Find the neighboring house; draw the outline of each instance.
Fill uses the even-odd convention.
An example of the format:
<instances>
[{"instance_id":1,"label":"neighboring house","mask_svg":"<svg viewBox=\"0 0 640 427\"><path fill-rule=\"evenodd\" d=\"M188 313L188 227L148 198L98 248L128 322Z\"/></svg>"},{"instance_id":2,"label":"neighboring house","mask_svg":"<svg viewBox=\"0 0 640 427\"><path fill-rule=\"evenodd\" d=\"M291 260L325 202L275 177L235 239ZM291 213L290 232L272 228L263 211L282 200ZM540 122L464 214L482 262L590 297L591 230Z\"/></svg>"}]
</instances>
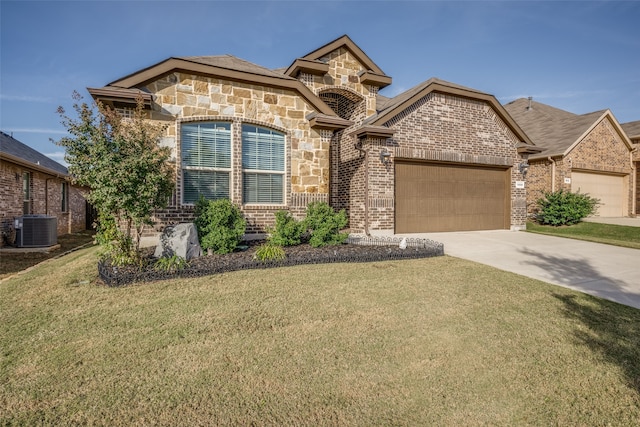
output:
<instances>
[{"instance_id":1,"label":"neighboring house","mask_svg":"<svg viewBox=\"0 0 640 427\"><path fill-rule=\"evenodd\" d=\"M193 220L193 205L200 194L208 198L226 197L241 208L248 222L248 233L263 233L274 221L274 212L285 209L302 218L309 202L322 201L348 212L350 232L387 233L491 229L520 229L526 226L526 195L518 165L524 161L522 154L535 147L494 96L433 78L389 100L377 93L393 81L347 36L343 36L295 60L288 67L274 71L232 56L172 57L99 88L88 88L92 97L125 113L142 97L151 119L168 125L162 144L172 148L176 190L168 208L155 214L156 231L169 224Z\"/></svg>"},{"instance_id":2,"label":"neighboring house","mask_svg":"<svg viewBox=\"0 0 640 427\"><path fill-rule=\"evenodd\" d=\"M619 217L633 215L635 211L635 174L632 161L632 144L620 125L609 110L605 110L579 115L531 100L522 98L507 104L504 107L542 152L529 156L530 165L527 177L527 193L529 212L535 211L537 200L543 197L544 192L556 191L561 189L584 193L601 200L597 216L606 217Z\"/></svg>"},{"instance_id":3,"label":"neighboring house","mask_svg":"<svg viewBox=\"0 0 640 427\"><path fill-rule=\"evenodd\" d=\"M86 229L86 204L82 189L70 184L70 176L66 168L44 155L0 131L0 214L2 238L0 245L12 244L15 237L14 220L21 216L31 214L42 214L57 217L57 234L61 235Z\"/></svg>"},{"instance_id":4,"label":"neighboring house","mask_svg":"<svg viewBox=\"0 0 640 427\"><path fill-rule=\"evenodd\" d=\"M621 124L621 126L631 141L634 146L633 158L636 177L636 182L635 213L640 215L640 120Z\"/></svg>"}]
</instances>

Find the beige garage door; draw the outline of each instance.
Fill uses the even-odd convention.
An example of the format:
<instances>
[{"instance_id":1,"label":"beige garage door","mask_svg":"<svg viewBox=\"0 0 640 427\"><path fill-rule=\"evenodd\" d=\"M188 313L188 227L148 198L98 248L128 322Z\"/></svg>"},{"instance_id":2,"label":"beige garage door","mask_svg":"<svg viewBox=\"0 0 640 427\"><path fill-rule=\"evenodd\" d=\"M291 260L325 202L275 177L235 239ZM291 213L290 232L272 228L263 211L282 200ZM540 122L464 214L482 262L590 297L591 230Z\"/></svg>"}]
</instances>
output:
<instances>
[{"instance_id":1,"label":"beige garage door","mask_svg":"<svg viewBox=\"0 0 640 427\"><path fill-rule=\"evenodd\" d=\"M571 177L571 186L572 192L580 191L580 193L587 194L593 197L600 199L601 205L599 206L597 216L606 217L618 217L626 215L627 207L627 203L625 195L625 177L585 172L572 172Z\"/></svg>"},{"instance_id":2,"label":"beige garage door","mask_svg":"<svg viewBox=\"0 0 640 427\"><path fill-rule=\"evenodd\" d=\"M483 230L509 228L510 222L510 182L508 170L483 167L406 162L396 162L395 170L396 174L395 191L396 233Z\"/></svg>"}]
</instances>

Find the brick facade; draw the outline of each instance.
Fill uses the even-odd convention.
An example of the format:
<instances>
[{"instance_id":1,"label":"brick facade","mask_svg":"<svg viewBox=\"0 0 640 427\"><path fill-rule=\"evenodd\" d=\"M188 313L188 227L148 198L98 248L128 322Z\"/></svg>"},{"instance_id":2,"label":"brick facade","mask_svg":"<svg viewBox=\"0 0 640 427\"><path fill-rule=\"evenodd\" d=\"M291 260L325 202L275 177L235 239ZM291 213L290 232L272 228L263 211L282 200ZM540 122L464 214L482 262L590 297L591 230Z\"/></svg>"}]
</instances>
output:
<instances>
[{"instance_id":1,"label":"brick facade","mask_svg":"<svg viewBox=\"0 0 640 427\"><path fill-rule=\"evenodd\" d=\"M547 192L562 190L571 191L571 176L573 171L602 173L623 176L626 182L628 214L634 216L632 210L634 194L634 173L628 147L620 135L614 128L610 119L606 117L593 127L591 131L575 144L573 148L564 156L555 156L550 159L546 158L531 159L527 180L528 191L527 198L528 213L536 212L537 201Z\"/></svg>"},{"instance_id":2,"label":"brick facade","mask_svg":"<svg viewBox=\"0 0 640 427\"><path fill-rule=\"evenodd\" d=\"M222 121L231 123L232 142L230 196L232 202L240 207L247 220L247 233L264 233L274 222L274 212L285 208L301 219L312 201L326 201L336 208L347 210L351 232L372 231L394 232L394 158L428 160L501 167L511 171L512 180L510 217L511 228L523 228L525 224L525 189L515 189L515 181L523 179L515 167L522 159L515 148L523 140L495 110L501 108L495 98L462 87L467 97L434 92L420 99L391 120L374 126L385 129L382 134L394 134L393 138L372 134L361 135L361 129L380 114L381 107L377 105L379 89L391 83L391 78L386 76L348 37L344 36L295 61L285 72L266 69L243 61L226 57L198 57L172 59L117 81L115 86L92 91L96 99L139 91L148 97L151 119L167 125L166 134L160 144L171 147L176 187L168 208L155 213L154 233L171 224L193 220L193 205L183 203L181 176L181 127L184 123L200 121ZM240 130L243 123L250 123L282 132L286 137L284 202L280 205L262 205L242 204L242 143ZM379 154L383 148L391 151L391 162L387 165L380 163ZM122 95L123 103L130 102L131 95ZM180 65L168 70L170 61Z\"/></svg>"},{"instance_id":3,"label":"brick facade","mask_svg":"<svg viewBox=\"0 0 640 427\"><path fill-rule=\"evenodd\" d=\"M441 93L430 93L385 125L395 131L392 140L373 138L362 141L362 148L367 151L369 175L365 178L362 156L351 144L345 144L344 159L351 162L341 162L340 176L356 177L350 181L354 188L349 192L341 187L340 194L352 194L348 204L352 219L351 227L361 231L364 226L364 194L368 193L369 231L393 231L395 220L394 212L395 180L394 159L443 162L447 163L495 166L511 169L511 190L510 229L523 229L526 225L525 189L516 188L516 181L524 180L517 167L522 160L515 148L519 140L486 102L473 100ZM379 159L379 154L384 148L391 152L391 162L385 166ZM368 192L363 191L365 181L368 181ZM348 170L355 165L354 171Z\"/></svg>"},{"instance_id":4,"label":"brick facade","mask_svg":"<svg viewBox=\"0 0 640 427\"><path fill-rule=\"evenodd\" d=\"M83 189L68 184L68 198L66 212L62 208L62 183L67 181L63 178L52 176L37 170L18 165L3 159L0 163L0 205L1 219L0 228L2 235L0 245L13 244L15 237L14 220L25 214L23 206L23 172L30 172L30 185L29 214L43 214L57 217L58 235L66 234L86 230L86 204Z\"/></svg>"}]
</instances>

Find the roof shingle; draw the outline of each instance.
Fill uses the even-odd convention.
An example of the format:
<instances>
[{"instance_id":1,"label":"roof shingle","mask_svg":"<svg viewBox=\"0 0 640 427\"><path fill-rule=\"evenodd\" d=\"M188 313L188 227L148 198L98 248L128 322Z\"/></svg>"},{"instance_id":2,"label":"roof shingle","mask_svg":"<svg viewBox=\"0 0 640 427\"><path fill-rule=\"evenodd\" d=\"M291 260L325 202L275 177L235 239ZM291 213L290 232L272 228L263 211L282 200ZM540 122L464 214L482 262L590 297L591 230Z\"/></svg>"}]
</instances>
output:
<instances>
[{"instance_id":1,"label":"roof shingle","mask_svg":"<svg viewBox=\"0 0 640 427\"><path fill-rule=\"evenodd\" d=\"M540 154L532 157L544 157L565 154L566 150L572 146L607 110L602 110L581 115L577 115L570 112L524 98L520 98L503 106L529 137L537 147L544 148Z\"/></svg>"},{"instance_id":2,"label":"roof shingle","mask_svg":"<svg viewBox=\"0 0 640 427\"><path fill-rule=\"evenodd\" d=\"M25 162L31 164L37 169L45 169L53 172L57 174L68 176L68 172L67 168L58 163L46 156L3 132L0 132L0 153L5 154L16 159L20 159Z\"/></svg>"}]
</instances>

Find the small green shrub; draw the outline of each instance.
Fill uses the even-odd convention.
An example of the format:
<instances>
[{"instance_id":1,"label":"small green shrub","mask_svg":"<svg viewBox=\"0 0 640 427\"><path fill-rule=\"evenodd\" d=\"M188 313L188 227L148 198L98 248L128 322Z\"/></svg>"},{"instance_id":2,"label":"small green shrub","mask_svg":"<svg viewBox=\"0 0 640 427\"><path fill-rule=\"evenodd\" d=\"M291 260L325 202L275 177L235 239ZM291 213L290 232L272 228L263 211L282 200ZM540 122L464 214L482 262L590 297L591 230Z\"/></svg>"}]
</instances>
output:
<instances>
[{"instance_id":1,"label":"small green shrub","mask_svg":"<svg viewBox=\"0 0 640 427\"><path fill-rule=\"evenodd\" d=\"M101 217L97 227L96 240L100 246L99 255L100 259L105 260L109 260L112 265L120 266L129 265L142 265L142 260L138 252L136 252L132 238L124 234L118 227L114 218L106 215Z\"/></svg>"},{"instance_id":2,"label":"small green shrub","mask_svg":"<svg viewBox=\"0 0 640 427\"><path fill-rule=\"evenodd\" d=\"M303 234L306 230L306 225L304 221L297 221L289 212L281 210L275 213L276 222L274 228L270 230L269 242L281 246L293 246L301 243Z\"/></svg>"},{"instance_id":3,"label":"small green shrub","mask_svg":"<svg viewBox=\"0 0 640 427\"><path fill-rule=\"evenodd\" d=\"M538 211L536 215L536 219L540 224L557 226L566 225L572 225L578 223L584 218L596 213L599 203L599 199L593 198L586 194L574 193L560 189L559 191L544 193L544 197L537 201Z\"/></svg>"},{"instance_id":4,"label":"small green shrub","mask_svg":"<svg viewBox=\"0 0 640 427\"><path fill-rule=\"evenodd\" d=\"M255 259L265 262L268 261L278 261L286 259L286 254L283 248L280 246L271 242L268 242L263 244L258 247L254 256Z\"/></svg>"},{"instance_id":5,"label":"small green shrub","mask_svg":"<svg viewBox=\"0 0 640 427\"><path fill-rule=\"evenodd\" d=\"M196 217L195 222L201 247L205 250L211 249L214 252L220 254L229 253L233 251L241 240L245 232L246 226L246 222L242 215L241 211L227 199L211 200L206 200L201 196L196 203L195 210Z\"/></svg>"},{"instance_id":6,"label":"small green shrub","mask_svg":"<svg viewBox=\"0 0 640 427\"><path fill-rule=\"evenodd\" d=\"M342 233L339 231L346 227L348 220L344 209L336 213L333 208L324 202L314 202L308 205L306 218L304 220L306 227L311 233L309 244L314 247L318 247L343 243L348 237L348 233Z\"/></svg>"},{"instance_id":7,"label":"small green shrub","mask_svg":"<svg viewBox=\"0 0 640 427\"><path fill-rule=\"evenodd\" d=\"M186 268L188 264L185 258L179 256L175 254L169 257L162 257L157 260L154 266L156 270L170 272L175 272L180 271Z\"/></svg>"}]
</instances>

